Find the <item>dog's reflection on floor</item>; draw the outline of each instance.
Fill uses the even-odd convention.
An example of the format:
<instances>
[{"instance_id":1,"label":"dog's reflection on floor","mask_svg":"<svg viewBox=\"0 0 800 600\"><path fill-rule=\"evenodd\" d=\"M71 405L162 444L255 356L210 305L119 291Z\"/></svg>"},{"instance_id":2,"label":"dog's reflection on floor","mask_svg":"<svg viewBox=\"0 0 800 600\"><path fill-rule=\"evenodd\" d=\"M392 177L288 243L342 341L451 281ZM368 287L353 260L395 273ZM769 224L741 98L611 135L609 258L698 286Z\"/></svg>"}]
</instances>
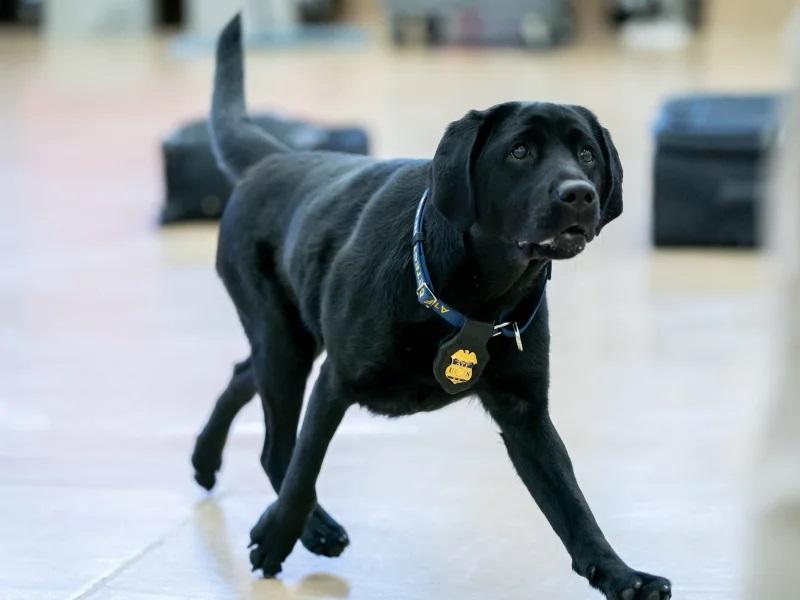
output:
<instances>
[{"instance_id":1,"label":"dog's reflection on floor","mask_svg":"<svg viewBox=\"0 0 800 600\"><path fill-rule=\"evenodd\" d=\"M350 588L348 581L328 573L313 573L305 576L295 583L286 583L278 579L255 579L256 575L252 575L245 555L232 543L224 513L216 498L207 498L196 505L192 521L199 539L209 557L208 566L214 570L219 580L225 582L230 590L238 597L259 600L283 600L344 599L349 596Z\"/></svg>"},{"instance_id":2,"label":"dog's reflection on floor","mask_svg":"<svg viewBox=\"0 0 800 600\"><path fill-rule=\"evenodd\" d=\"M296 585L287 585L277 579L262 579L252 582L250 598L262 600L336 599L343 599L349 596L349 584L344 580L334 575L326 573L315 573L303 577Z\"/></svg>"}]
</instances>

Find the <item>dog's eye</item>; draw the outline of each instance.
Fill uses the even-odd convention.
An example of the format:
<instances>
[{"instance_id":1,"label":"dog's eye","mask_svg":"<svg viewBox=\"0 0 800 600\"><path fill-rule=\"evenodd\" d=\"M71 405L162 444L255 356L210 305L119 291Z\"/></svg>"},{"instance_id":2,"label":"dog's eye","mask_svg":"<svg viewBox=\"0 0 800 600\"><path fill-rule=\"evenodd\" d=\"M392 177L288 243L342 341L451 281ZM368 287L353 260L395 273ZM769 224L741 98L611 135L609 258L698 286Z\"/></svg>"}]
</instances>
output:
<instances>
[{"instance_id":1,"label":"dog's eye","mask_svg":"<svg viewBox=\"0 0 800 600\"><path fill-rule=\"evenodd\" d=\"M516 160L521 160L528 156L529 152L528 148L523 144L518 145L512 150L511 154Z\"/></svg>"},{"instance_id":2,"label":"dog's eye","mask_svg":"<svg viewBox=\"0 0 800 600\"><path fill-rule=\"evenodd\" d=\"M595 158L594 153L589 146L585 146L580 150L579 155L580 160L585 163L589 163L593 162Z\"/></svg>"}]
</instances>

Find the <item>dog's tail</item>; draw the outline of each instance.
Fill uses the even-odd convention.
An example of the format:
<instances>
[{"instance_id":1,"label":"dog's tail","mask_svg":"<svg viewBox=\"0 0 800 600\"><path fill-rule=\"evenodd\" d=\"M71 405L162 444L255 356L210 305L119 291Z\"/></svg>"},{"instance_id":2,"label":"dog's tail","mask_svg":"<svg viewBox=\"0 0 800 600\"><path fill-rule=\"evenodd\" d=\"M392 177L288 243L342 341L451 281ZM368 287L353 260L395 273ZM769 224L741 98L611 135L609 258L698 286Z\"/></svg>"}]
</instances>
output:
<instances>
[{"instance_id":1,"label":"dog's tail","mask_svg":"<svg viewBox=\"0 0 800 600\"><path fill-rule=\"evenodd\" d=\"M215 77L209 126L213 152L220 167L233 183L238 181L249 168L271 153L288 151L289 148L253 123L247 115L244 93L244 78L241 21L241 15L237 14L225 27L221 33L217 45Z\"/></svg>"}]
</instances>

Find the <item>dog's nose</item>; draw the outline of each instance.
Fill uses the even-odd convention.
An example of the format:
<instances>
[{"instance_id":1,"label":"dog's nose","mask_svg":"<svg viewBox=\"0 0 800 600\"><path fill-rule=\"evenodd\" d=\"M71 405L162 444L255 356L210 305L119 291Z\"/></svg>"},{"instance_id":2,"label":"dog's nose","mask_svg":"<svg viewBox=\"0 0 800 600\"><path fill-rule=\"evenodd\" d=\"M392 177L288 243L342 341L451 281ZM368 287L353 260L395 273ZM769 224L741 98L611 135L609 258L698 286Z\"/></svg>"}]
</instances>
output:
<instances>
[{"instance_id":1,"label":"dog's nose","mask_svg":"<svg viewBox=\"0 0 800 600\"><path fill-rule=\"evenodd\" d=\"M556 190L556 195L559 200L570 204L583 205L590 205L597 201L597 193L593 185L589 182L578 180L568 180L561 183Z\"/></svg>"}]
</instances>

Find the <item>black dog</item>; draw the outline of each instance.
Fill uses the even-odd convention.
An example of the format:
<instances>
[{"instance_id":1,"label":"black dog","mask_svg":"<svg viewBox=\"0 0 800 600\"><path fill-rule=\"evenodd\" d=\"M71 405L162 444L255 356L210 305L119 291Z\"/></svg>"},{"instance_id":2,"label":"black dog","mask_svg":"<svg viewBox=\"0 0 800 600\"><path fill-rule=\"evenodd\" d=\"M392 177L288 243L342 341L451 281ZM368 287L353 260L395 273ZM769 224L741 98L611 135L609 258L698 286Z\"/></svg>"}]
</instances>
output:
<instances>
[{"instance_id":1,"label":"black dog","mask_svg":"<svg viewBox=\"0 0 800 600\"><path fill-rule=\"evenodd\" d=\"M314 485L329 443L348 407L355 402L378 414L397 416L437 409L473 392L498 424L514 467L572 556L573 569L611 599L664 600L672 595L669 580L630 569L605 540L575 480L568 454L548 416L549 336L544 287L552 260L574 257L622 210L620 161L609 136L589 110L575 106L509 103L470 113L449 126L432 160L381 160L335 153L290 151L247 120L244 100L240 24L237 16L224 30L219 41L211 123L215 151L222 166L237 185L221 222L217 268L234 302L251 346L252 356L238 366L199 438L192 458L199 484L212 488L232 418L257 392L263 401L267 431L261 462L279 496L251 529L251 563L267 576L275 575L299 538L311 552L337 557L349 543L346 532L318 503ZM313 389L300 435L297 430L305 383L314 359L325 349L328 354ZM412 260L412 228L421 205L413 252L425 252L429 272L422 272L417 255ZM459 332L448 319L468 316ZM501 314L506 324L493 325Z\"/></svg>"}]
</instances>

